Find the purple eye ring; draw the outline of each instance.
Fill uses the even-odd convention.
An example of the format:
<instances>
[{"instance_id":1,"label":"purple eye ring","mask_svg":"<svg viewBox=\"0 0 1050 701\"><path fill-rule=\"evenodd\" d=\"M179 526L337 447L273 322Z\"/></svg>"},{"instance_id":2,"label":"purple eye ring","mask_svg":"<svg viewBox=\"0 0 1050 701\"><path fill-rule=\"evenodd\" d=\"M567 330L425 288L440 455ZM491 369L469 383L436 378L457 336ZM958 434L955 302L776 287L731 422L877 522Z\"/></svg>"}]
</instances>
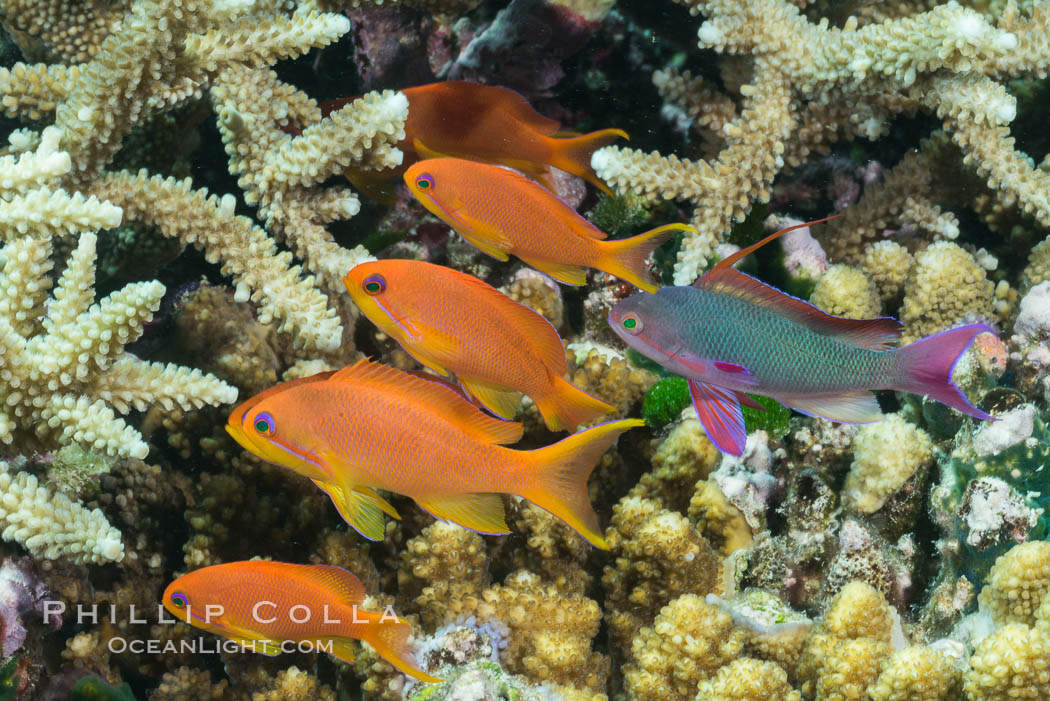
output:
<instances>
[{"instance_id":1,"label":"purple eye ring","mask_svg":"<svg viewBox=\"0 0 1050 701\"><path fill-rule=\"evenodd\" d=\"M417 188L421 190L432 190L434 185L434 180L432 176L428 174L422 174L416 178L415 183Z\"/></svg>"},{"instance_id":2,"label":"purple eye ring","mask_svg":"<svg viewBox=\"0 0 1050 701\"><path fill-rule=\"evenodd\" d=\"M384 277L378 274L374 274L366 278L362 286L366 293L373 296L382 293L386 288L386 283Z\"/></svg>"},{"instance_id":3,"label":"purple eye ring","mask_svg":"<svg viewBox=\"0 0 1050 701\"><path fill-rule=\"evenodd\" d=\"M187 600L184 594L180 592L174 592L170 597L172 604L177 608L184 608L187 604Z\"/></svg>"},{"instance_id":4,"label":"purple eye ring","mask_svg":"<svg viewBox=\"0 0 1050 701\"><path fill-rule=\"evenodd\" d=\"M265 435L272 435L275 431L275 426L273 418L268 412L262 412L255 417L253 424L256 431Z\"/></svg>"}]
</instances>

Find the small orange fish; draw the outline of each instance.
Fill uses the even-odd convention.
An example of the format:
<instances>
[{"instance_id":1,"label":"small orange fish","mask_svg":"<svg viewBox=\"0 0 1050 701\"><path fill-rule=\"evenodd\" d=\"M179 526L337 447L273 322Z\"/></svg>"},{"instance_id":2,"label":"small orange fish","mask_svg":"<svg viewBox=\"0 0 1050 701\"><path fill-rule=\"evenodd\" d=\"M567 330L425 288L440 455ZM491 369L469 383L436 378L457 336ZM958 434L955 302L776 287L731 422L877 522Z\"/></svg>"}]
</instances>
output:
<instances>
[{"instance_id":1,"label":"small orange fish","mask_svg":"<svg viewBox=\"0 0 1050 701\"><path fill-rule=\"evenodd\" d=\"M597 461L625 430L645 424L640 420L624 420L604 424L573 435L553 445L528 452L502 447L521 439L522 425L490 417L447 387L365 359L321 379L305 378L271 388L234 409L225 428L248 451L310 478L329 495L342 517L364 537L377 541L385 537L384 513L399 519L397 511L376 490L381 489L409 496L434 516L486 534L508 534L501 494L512 494L527 499L561 519L598 547L607 548L587 493L587 479Z\"/></svg>"},{"instance_id":2,"label":"small orange fish","mask_svg":"<svg viewBox=\"0 0 1050 701\"><path fill-rule=\"evenodd\" d=\"M606 235L551 193L527 178L506 168L453 158L440 158L418 162L405 172L404 179L413 195L429 210L484 253L505 262L510 253L561 282L573 285L586 284L586 267L602 270L651 293L659 289L648 273L647 257L676 231L692 231L691 227L683 224L668 224L631 238L617 241L605 241Z\"/></svg>"},{"instance_id":3,"label":"small orange fish","mask_svg":"<svg viewBox=\"0 0 1050 701\"><path fill-rule=\"evenodd\" d=\"M575 430L578 424L616 410L565 381L567 370L564 348L555 329L540 315L474 277L449 268L420 261L393 259L358 264L345 276L344 283L358 307L377 326L400 343L418 362L443 375L454 375L471 396L493 412L507 419L514 418L522 393L532 398L551 431Z\"/></svg>"},{"instance_id":4,"label":"small orange fish","mask_svg":"<svg viewBox=\"0 0 1050 701\"><path fill-rule=\"evenodd\" d=\"M355 661L351 640L361 640L371 645L379 655L406 674L426 682L442 682L418 668L407 645L411 629L408 623L389 612L377 613L357 609L366 597L365 587L357 577L342 568L325 565L303 565L264 561L241 561L206 567L192 571L169 584L163 595L163 606L175 617L191 625L227 638L263 654L272 655L300 650L300 645L327 652L347 663Z\"/></svg>"},{"instance_id":5,"label":"small orange fish","mask_svg":"<svg viewBox=\"0 0 1050 701\"><path fill-rule=\"evenodd\" d=\"M592 152L621 138L629 138L623 130L609 129L571 137L559 137L560 123L537 113L520 94L507 88L460 81L445 81L401 90L409 102L409 111L405 126L405 137L397 145L405 154L405 160L394 176L419 159L449 156L510 166L533 175L544 175L549 165L585 179L609 194L610 190L597 176L590 164ZM388 176L386 171L350 171L346 175L352 182L368 192L376 185L374 181ZM321 106L329 112L354 99L350 98L327 102Z\"/></svg>"}]
</instances>

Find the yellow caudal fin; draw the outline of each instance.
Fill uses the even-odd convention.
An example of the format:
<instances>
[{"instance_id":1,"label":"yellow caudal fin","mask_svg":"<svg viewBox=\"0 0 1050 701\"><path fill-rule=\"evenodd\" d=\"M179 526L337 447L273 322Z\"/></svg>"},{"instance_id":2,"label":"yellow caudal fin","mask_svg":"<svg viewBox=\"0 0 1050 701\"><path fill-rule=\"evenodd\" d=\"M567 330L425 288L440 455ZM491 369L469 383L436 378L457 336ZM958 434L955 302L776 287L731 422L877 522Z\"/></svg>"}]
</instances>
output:
<instances>
[{"instance_id":1,"label":"yellow caudal fin","mask_svg":"<svg viewBox=\"0 0 1050 701\"><path fill-rule=\"evenodd\" d=\"M357 616L369 618L369 624L364 626L365 634L360 639L371 646L377 653L396 668L405 674L428 683L438 683L444 680L428 674L419 668L407 643L411 633L411 626L402 619L375 613L358 612ZM354 657L352 638L332 638L331 654L339 659L352 661Z\"/></svg>"},{"instance_id":2,"label":"yellow caudal fin","mask_svg":"<svg viewBox=\"0 0 1050 701\"><path fill-rule=\"evenodd\" d=\"M518 494L564 521L594 545L602 549L608 548L588 496L587 479L601 457L623 432L645 424L641 419L629 419L606 423L568 437L555 444L523 454L531 471L525 481L534 485Z\"/></svg>"},{"instance_id":3,"label":"yellow caudal fin","mask_svg":"<svg viewBox=\"0 0 1050 701\"><path fill-rule=\"evenodd\" d=\"M595 151L614 142L619 138L629 139L627 133L619 129L607 129L569 138L556 138L551 140L553 150L550 165L582 178L595 185L607 194L612 195L610 188L598 177L591 165L591 157Z\"/></svg>"},{"instance_id":4,"label":"yellow caudal fin","mask_svg":"<svg viewBox=\"0 0 1050 701\"><path fill-rule=\"evenodd\" d=\"M550 431L575 431L578 425L590 421L606 414L614 412L616 408L579 389L561 377L551 375L551 390L546 396L532 398Z\"/></svg>"},{"instance_id":5,"label":"yellow caudal fin","mask_svg":"<svg viewBox=\"0 0 1050 701\"><path fill-rule=\"evenodd\" d=\"M659 246L665 242L677 231L696 231L688 225L675 223L655 228L645 233L623 240L601 242L603 257L601 264L595 267L630 283L647 292L655 293L659 287L652 279L648 270L648 258Z\"/></svg>"}]
</instances>

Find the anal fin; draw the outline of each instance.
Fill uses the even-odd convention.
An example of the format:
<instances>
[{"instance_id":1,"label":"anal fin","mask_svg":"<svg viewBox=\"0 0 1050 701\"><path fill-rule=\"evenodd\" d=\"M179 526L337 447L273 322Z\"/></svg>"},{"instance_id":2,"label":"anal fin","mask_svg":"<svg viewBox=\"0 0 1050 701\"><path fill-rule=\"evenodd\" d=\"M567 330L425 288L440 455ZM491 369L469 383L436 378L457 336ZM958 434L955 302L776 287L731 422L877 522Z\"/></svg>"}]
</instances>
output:
<instances>
[{"instance_id":1,"label":"anal fin","mask_svg":"<svg viewBox=\"0 0 1050 701\"><path fill-rule=\"evenodd\" d=\"M479 402L486 408L502 418L510 420L514 419L521 402L521 393L487 384L460 378L461 383L468 394Z\"/></svg>"},{"instance_id":2,"label":"anal fin","mask_svg":"<svg viewBox=\"0 0 1050 701\"><path fill-rule=\"evenodd\" d=\"M244 637L230 637L229 639L238 644L247 651L251 651L271 657L277 656L282 653L280 642L268 639L256 639Z\"/></svg>"},{"instance_id":3,"label":"anal fin","mask_svg":"<svg viewBox=\"0 0 1050 701\"><path fill-rule=\"evenodd\" d=\"M822 395L795 397L773 397L778 401L788 407L807 415L844 423L871 423L881 420L883 416L875 395L866 390L856 390L834 395Z\"/></svg>"},{"instance_id":4,"label":"anal fin","mask_svg":"<svg viewBox=\"0 0 1050 701\"><path fill-rule=\"evenodd\" d=\"M582 286L586 284L587 270L581 266L544 261L539 261L522 258L525 263L549 275L556 280L563 283L575 286Z\"/></svg>"},{"instance_id":5,"label":"anal fin","mask_svg":"<svg viewBox=\"0 0 1050 701\"><path fill-rule=\"evenodd\" d=\"M483 534L492 535L509 534L510 530L506 523L503 502L499 494L489 493L469 493L460 495L449 495L422 500L416 499L418 505L439 519L448 521Z\"/></svg>"},{"instance_id":6,"label":"anal fin","mask_svg":"<svg viewBox=\"0 0 1050 701\"><path fill-rule=\"evenodd\" d=\"M692 400L700 421L710 439L720 451L738 457L742 455L746 442L746 432L740 402L735 391L695 380L689 379L688 384Z\"/></svg>"}]
</instances>

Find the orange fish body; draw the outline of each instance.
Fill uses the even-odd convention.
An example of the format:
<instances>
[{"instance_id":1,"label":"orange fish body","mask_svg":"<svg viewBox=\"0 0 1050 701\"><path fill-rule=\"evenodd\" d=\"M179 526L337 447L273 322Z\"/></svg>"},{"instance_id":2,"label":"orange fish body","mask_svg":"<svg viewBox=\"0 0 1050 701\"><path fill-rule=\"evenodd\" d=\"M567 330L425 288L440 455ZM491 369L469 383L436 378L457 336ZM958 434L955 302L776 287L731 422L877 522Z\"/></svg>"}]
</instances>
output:
<instances>
[{"instance_id":1,"label":"orange fish body","mask_svg":"<svg viewBox=\"0 0 1050 701\"><path fill-rule=\"evenodd\" d=\"M587 495L586 479L600 457L624 430L644 424L639 420L625 420L597 426L548 447L530 451L516 451L503 446L521 439L522 425L493 418L446 387L364 359L322 380L298 383L259 399L250 399L232 413L226 429L246 450L312 478L330 497L344 519L367 539L378 540L385 536L383 513L398 518L397 511L375 491L379 488L408 496L436 517L488 534L509 534L500 494L515 494L558 516L596 546L606 547Z\"/></svg>"},{"instance_id":2,"label":"orange fish body","mask_svg":"<svg viewBox=\"0 0 1050 701\"><path fill-rule=\"evenodd\" d=\"M566 382L567 367L564 348L556 331L543 317L471 275L422 261L393 259L365 263L354 267L343 280L360 310L383 331L395 339L421 363L438 373L455 376L469 394L491 411L507 419L514 418L522 393L532 398L551 430L575 430L578 424L616 410Z\"/></svg>"},{"instance_id":3,"label":"orange fish body","mask_svg":"<svg viewBox=\"0 0 1050 701\"><path fill-rule=\"evenodd\" d=\"M405 154L405 160L396 174L419 159L447 156L507 165L538 176L552 166L581 177L608 193L609 189L597 176L589 162L595 150L627 136L621 129L609 129L573 137L558 137L559 123L536 112L521 95L507 88L460 81L446 81L401 90L409 101L409 110L405 125L405 137L397 145ZM346 176L360 186L369 186L367 181L385 177L383 172L349 171Z\"/></svg>"},{"instance_id":4,"label":"orange fish body","mask_svg":"<svg viewBox=\"0 0 1050 701\"><path fill-rule=\"evenodd\" d=\"M299 649L295 644L309 643L348 663L353 663L352 639L368 642L379 654L404 673L426 682L441 682L418 668L407 645L411 630L409 624L393 615L358 610L366 595L364 586L355 575L338 567L323 565L303 565L263 561L244 561L211 566L192 571L169 584L163 595L163 605L175 617L194 626L246 645L263 654L274 655Z\"/></svg>"},{"instance_id":5,"label":"orange fish body","mask_svg":"<svg viewBox=\"0 0 1050 701\"><path fill-rule=\"evenodd\" d=\"M627 281L648 292L655 292L658 287L649 277L647 257L676 231L692 229L685 224L670 224L625 240L605 241L606 235L555 196L528 178L502 167L451 158L439 158L416 163L405 172L404 179L411 192L426 208L486 254L505 261L510 254L566 284L581 285L586 283L586 268L598 269Z\"/></svg>"}]
</instances>

